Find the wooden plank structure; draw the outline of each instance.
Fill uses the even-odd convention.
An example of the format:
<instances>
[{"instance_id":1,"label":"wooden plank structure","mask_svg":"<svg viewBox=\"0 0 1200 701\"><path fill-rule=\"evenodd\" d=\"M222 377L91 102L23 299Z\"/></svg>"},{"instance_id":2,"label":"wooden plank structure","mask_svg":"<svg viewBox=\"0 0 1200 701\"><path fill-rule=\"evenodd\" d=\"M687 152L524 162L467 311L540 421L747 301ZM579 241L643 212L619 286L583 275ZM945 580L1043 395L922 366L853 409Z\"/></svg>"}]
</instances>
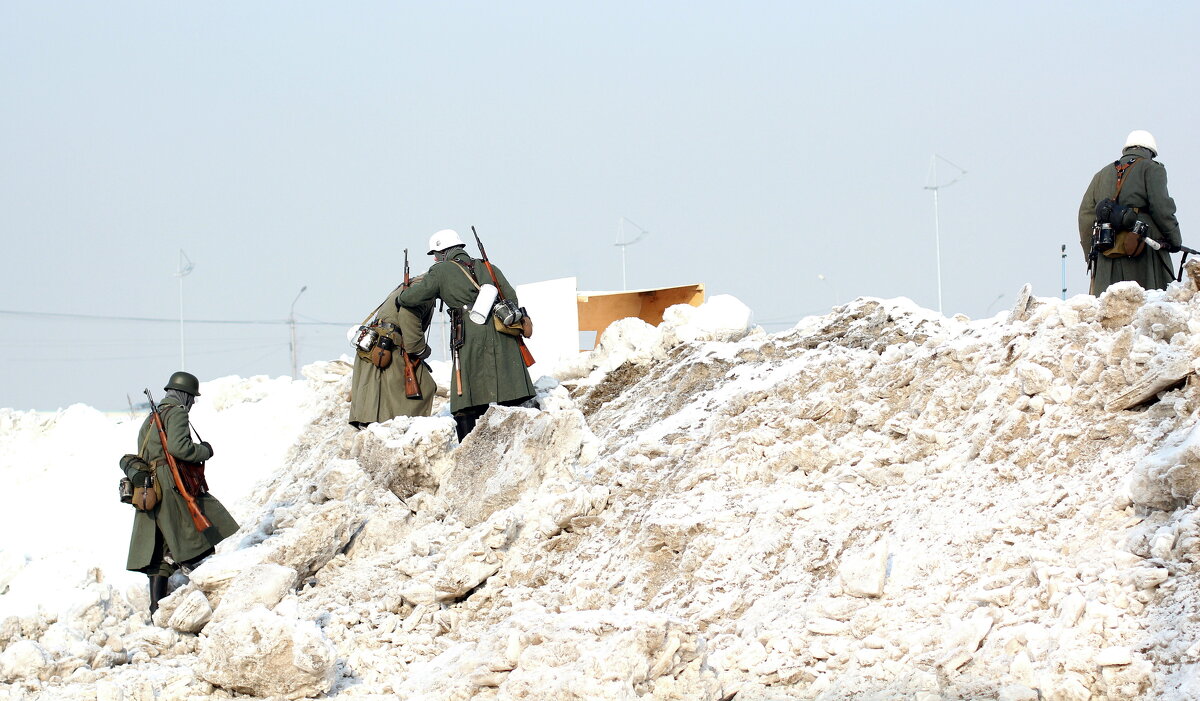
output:
<instances>
[{"instance_id":1,"label":"wooden plank structure","mask_svg":"<svg viewBox=\"0 0 1200 701\"><path fill-rule=\"evenodd\" d=\"M652 325L659 325L663 319L663 314L668 307L678 304L688 304L699 307L704 301L704 284L691 284L676 287L612 292L581 292L577 293L579 331L596 331L595 344L599 344L603 331L614 321L630 317L637 317Z\"/></svg>"}]
</instances>

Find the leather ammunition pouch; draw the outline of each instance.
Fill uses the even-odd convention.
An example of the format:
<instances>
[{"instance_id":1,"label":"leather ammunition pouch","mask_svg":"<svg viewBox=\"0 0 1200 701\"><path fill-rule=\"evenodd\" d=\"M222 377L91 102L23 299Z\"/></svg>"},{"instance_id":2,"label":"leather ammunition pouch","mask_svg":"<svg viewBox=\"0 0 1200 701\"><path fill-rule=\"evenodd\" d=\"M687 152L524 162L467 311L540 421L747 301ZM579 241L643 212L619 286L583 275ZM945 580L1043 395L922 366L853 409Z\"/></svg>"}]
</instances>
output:
<instances>
[{"instance_id":1,"label":"leather ammunition pouch","mask_svg":"<svg viewBox=\"0 0 1200 701\"><path fill-rule=\"evenodd\" d=\"M208 492L208 486L205 479L204 471L205 467L204 463L194 463L180 460L176 460L176 464L180 474L180 478L188 494L195 497Z\"/></svg>"},{"instance_id":2,"label":"leather ammunition pouch","mask_svg":"<svg viewBox=\"0 0 1200 701\"><path fill-rule=\"evenodd\" d=\"M465 342L465 312L461 309L452 307L447 310L450 317L450 346L452 350L456 351L461 349Z\"/></svg>"}]
</instances>

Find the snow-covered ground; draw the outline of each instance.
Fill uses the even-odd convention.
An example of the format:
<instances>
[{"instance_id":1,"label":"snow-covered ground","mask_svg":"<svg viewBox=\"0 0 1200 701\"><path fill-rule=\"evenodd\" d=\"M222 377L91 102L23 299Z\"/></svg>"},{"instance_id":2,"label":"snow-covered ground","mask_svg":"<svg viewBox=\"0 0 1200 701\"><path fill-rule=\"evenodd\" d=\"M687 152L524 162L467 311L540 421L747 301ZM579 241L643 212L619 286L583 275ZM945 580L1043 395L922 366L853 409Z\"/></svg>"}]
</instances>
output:
<instances>
[{"instance_id":1,"label":"snow-covered ground","mask_svg":"<svg viewBox=\"0 0 1200 701\"><path fill-rule=\"evenodd\" d=\"M1012 311L992 319L944 318L904 300L861 299L773 336L753 326L748 309L730 297L716 297L700 308L674 307L657 329L632 318L609 327L598 350L562 362L538 382L542 411L494 408L460 447L448 416L396 420L357 433L345 424L349 366L339 361L306 366L305 379L229 378L204 383L193 421L218 451L208 467L213 489L243 526L165 600L153 626L146 616L145 579L122 571L131 513L116 499L117 458L132 450L137 424L77 406L52 415L0 410L0 471L6 486L0 511L0 698L125 699L360 697L431 699L1187 699L1200 698L1200 524L1195 513L1200 491L1200 389L1200 299L1191 280L1163 293L1120 284L1100 298L1020 299Z\"/></svg>"},{"instance_id":2,"label":"snow-covered ground","mask_svg":"<svg viewBox=\"0 0 1200 701\"><path fill-rule=\"evenodd\" d=\"M133 518L130 508L118 502L117 483L122 475L116 461L124 454L137 452L136 436L145 412L136 415L104 414L82 404L55 413L0 410L0 471L6 487L0 514L0 589L9 588L0 599L0 618L40 605L51 608L61 607L96 571L113 583L144 583L145 577L122 570ZM253 515L245 501L258 482L276 470L316 410L313 393L301 382L259 376L248 379L225 378L206 383L192 413L194 424L219 451L208 474L212 490L241 522ZM160 384L149 386L156 399L163 396Z\"/></svg>"}]
</instances>

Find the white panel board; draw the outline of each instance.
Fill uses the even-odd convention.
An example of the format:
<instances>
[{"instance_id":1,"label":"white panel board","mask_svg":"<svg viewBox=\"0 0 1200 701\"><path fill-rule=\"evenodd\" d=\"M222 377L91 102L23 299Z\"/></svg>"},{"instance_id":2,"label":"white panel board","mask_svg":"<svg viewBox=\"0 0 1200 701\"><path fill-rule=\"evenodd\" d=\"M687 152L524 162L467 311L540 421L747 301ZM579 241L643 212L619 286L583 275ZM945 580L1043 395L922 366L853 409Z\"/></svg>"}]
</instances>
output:
<instances>
[{"instance_id":1,"label":"white panel board","mask_svg":"<svg viewBox=\"0 0 1200 701\"><path fill-rule=\"evenodd\" d=\"M521 306L525 307L534 323L534 334L526 343L537 362L530 369L530 377L536 381L542 372L548 371L562 358L577 355L579 351L579 338L577 288L577 280L574 276L541 282L517 285L515 289Z\"/></svg>"}]
</instances>

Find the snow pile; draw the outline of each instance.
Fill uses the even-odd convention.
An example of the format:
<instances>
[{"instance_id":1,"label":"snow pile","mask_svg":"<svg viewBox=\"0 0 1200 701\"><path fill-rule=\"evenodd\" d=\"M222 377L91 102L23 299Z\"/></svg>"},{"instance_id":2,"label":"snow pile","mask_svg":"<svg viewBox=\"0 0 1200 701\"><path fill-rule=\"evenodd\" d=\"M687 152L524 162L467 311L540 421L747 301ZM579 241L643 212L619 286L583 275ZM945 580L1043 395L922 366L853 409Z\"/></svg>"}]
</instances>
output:
<instances>
[{"instance_id":1,"label":"snow pile","mask_svg":"<svg viewBox=\"0 0 1200 701\"><path fill-rule=\"evenodd\" d=\"M1200 364L1200 299L1191 280L1163 293L1120 284L1100 298L1020 299L1005 319L943 318L904 300L861 299L775 336L752 327L748 309L727 297L698 309L672 308L659 328L631 318L608 327L598 350L565 361L538 382L541 410L493 408L460 447L450 418L397 419L357 433L345 425L349 367L343 361L309 366L299 403L311 408L304 431L276 433L291 450L243 501L242 529L177 587L148 626L144 594L107 585L98 569L70 610L14 614L0 622L0 698L139 699L336 696L441 699L754 699L813 698L1186 699L1200 697L1200 520L1200 435L1195 432L1200 400L1193 376ZM33 419L14 413L0 429ZM6 553L0 581L15 565Z\"/></svg>"}]
</instances>

